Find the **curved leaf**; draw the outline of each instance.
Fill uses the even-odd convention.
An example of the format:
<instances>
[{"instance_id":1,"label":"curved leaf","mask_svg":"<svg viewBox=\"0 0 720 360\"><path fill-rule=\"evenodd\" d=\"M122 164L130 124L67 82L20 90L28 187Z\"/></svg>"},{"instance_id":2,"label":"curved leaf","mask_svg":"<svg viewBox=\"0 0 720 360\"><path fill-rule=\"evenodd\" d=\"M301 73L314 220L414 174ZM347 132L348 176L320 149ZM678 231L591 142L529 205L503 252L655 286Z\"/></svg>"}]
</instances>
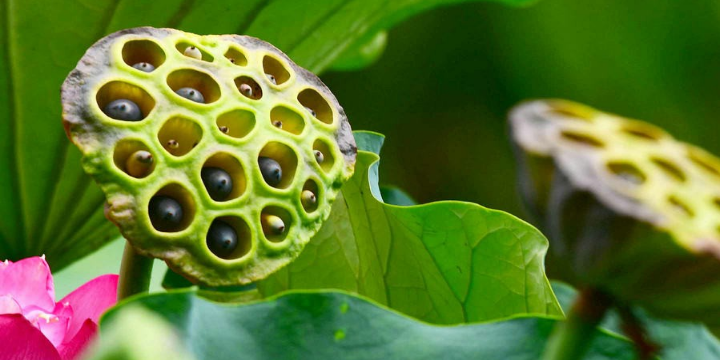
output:
<instances>
[{"instance_id":1,"label":"curved leaf","mask_svg":"<svg viewBox=\"0 0 720 360\"><path fill-rule=\"evenodd\" d=\"M414 320L358 297L336 292L294 292L269 300L242 306L231 306L214 303L199 297L189 290L141 297L110 310L101 321L101 338L105 339L109 329L117 326L122 319L126 309L142 305L145 309L161 316L177 330L183 344L199 359L236 359L240 357L251 359L456 359L536 359L540 357L555 320L547 317L519 317L492 323L454 326L433 326ZM599 331L585 359L635 359L632 344L606 332ZM139 323L125 325L125 333L136 331Z\"/></svg>"},{"instance_id":2,"label":"curved leaf","mask_svg":"<svg viewBox=\"0 0 720 360\"><path fill-rule=\"evenodd\" d=\"M344 186L334 205L331 215L320 231L306 247L301 256L288 266L257 284L261 294L268 296L289 289L311 289L334 288L358 293L418 319L434 323L450 324L491 320L524 313L541 314L562 314L544 272L544 257L549 244L540 232L530 225L504 212L487 209L475 204L451 201L414 206L393 206L378 200L377 173L378 154L362 150L358 152L355 175ZM358 147L378 151L383 139L375 133L355 132Z\"/></svg>"},{"instance_id":3,"label":"curved leaf","mask_svg":"<svg viewBox=\"0 0 720 360\"><path fill-rule=\"evenodd\" d=\"M16 259L45 253L51 266L57 270L103 245L118 235L117 230L102 216L104 197L98 188L82 171L77 150L69 146L61 127L59 86L89 46L104 35L120 29L138 26L173 27L197 33L244 33L258 36L279 46L299 63L317 72L321 71L354 42L371 32L386 28L418 12L442 5L474 0L408 0L388 2L381 0L337 0L320 2L308 0L249 0L239 4L222 0L158 0L149 2L141 0L65 0L52 2L36 0L5 0L0 3L0 35L3 45L0 49L0 200L0 259ZM511 4L522 4L527 0L495 0Z\"/></svg>"}]
</instances>

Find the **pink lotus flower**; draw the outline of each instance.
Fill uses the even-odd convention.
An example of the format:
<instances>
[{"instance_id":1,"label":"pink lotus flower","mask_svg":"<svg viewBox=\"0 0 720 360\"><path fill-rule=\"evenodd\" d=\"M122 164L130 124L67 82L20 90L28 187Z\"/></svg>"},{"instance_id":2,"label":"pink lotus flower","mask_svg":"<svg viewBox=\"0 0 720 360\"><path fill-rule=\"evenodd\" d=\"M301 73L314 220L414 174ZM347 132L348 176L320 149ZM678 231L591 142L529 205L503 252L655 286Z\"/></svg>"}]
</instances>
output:
<instances>
[{"instance_id":1,"label":"pink lotus flower","mask_svg":"<svg viewBox=\"0 0 720 360\"><path fill-rule=\"evenodd\" d=\"M104 275L94 279L75 290L59 302L55 302L54 284L48 264L43 257L31 257L14 263L9 261L0 262L0 360L18 359L31 360L65 360L77 358L97 333L97 324L99 316L116 301L118 275Z\"/></svg>"}]
</instances>

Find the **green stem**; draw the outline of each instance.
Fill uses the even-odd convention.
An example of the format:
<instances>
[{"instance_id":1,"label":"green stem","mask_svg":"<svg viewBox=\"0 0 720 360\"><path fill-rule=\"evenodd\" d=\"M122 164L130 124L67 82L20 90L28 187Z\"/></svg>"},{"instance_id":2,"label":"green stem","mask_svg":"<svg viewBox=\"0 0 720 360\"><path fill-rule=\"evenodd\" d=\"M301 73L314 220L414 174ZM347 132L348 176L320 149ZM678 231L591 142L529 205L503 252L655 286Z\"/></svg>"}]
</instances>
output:
<instances>
[{"instance_id":1,"label":"green stem","mask_svg":"<svg viewBox=\"0 0 720 360\"><path fill-rule=\"evenodd\" d=\"M595 334L596 328L603 318L606 312L611 307L612 303L611 298L604 293L595 289L586 289L580 293L575 302L570 310L566 320L557 322L546 347L543 356L542 360L573 360L582 359L585 354L589 349Z\"/></svg>"},{"instance_id":2,"label":"green stem","mask_svg":"<svg viewBox=\"0 0 720 360\"><path fill-rule=\"evenodd\" d=\"M149 289L150 282L153 264L154 259L142 255L136 252L130 244L126 243L123 255L120 271L117 296L119 301L136 294L147 293Z\"/></svg>"}]
</instances>

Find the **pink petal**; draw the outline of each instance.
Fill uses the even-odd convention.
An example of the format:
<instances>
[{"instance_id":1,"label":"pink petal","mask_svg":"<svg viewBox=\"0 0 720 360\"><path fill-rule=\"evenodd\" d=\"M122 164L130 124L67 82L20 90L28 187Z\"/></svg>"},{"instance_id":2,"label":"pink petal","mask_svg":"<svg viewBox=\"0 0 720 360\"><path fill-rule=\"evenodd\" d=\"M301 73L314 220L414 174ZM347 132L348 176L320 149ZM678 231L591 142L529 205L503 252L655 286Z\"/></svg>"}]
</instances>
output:
<instances>
[{"instance_id":1,"label":"pink petal","mask_svg":"<svg viewBox=\"0 0 720 360\"><path fill-rule=\"evenodd\" d=\"M23 309L30 308L36 308L49 312L53 310L55 304L54 299L54 287L51 273L48 264L43 258L37 257L30 257L14 263L10 263L6 266L0 266L0 295L10 295Z\"/></svg>"},{"instance_id":2,"label":"pink petal","mask_svg":"<svg viewBox=\"0 0 720 360\"><path fill-rule=\"evenodd\" d=\"M44 335L21 315L17 314L9 314L5 315L0 315L0 343L2 346L0 349L0 360L15 360L19 359L28 360L61 360L60 355L52 344L46 339Z\"/></svg>"},{"instance_id":3,"label":"pink petal","mask_svg":"<svg viewBox=\"0 0 720 360\"><path fill-rule=\"evenodd\" d=\"M97 324L99 318L107 309L115 304L117 300L117 289L118 275L108 274L96 278L88 282L72 292L59 302L62 304L68 304L72 309L73 315L65 338L73 338L80 329L86 319L90 319Z\"/></svg>"},{"instance_id":4,"label":"pink petal","mask_svg":"<svg viewBox=\"0 0 720 360\"><path fill-rule=\"evenodd\" d=\"M66 336L70 320L70 318L65 317L59 318L61 317L52 316L52 318L48 318L48 320L41 318L37 318L37 324L39 328L45 337L57 348L63 341Z\"/></svg>"},{"instance_id":5,"label":"pink petal","mask_svg":"<svg viewBox=\"0 0 720 360\"><path fill-rule=\"evenodd\" d=\"M9 295L0 296L0 314L21 314L22 310L18 303Z\"/></svg>"},{"instance_id":6,"label":"pink petal","mask_svg":"<svg viewBox=\"0 0 720 360\"><path fill-rule=\"evenodd\" d=\"M88 319L82 325L78 332L70 341L59 346L58 349L63 360L72 360L80 357L80 356L94 338L97 333L98 326L92 320Z\"/></svg>"}]
</instances>

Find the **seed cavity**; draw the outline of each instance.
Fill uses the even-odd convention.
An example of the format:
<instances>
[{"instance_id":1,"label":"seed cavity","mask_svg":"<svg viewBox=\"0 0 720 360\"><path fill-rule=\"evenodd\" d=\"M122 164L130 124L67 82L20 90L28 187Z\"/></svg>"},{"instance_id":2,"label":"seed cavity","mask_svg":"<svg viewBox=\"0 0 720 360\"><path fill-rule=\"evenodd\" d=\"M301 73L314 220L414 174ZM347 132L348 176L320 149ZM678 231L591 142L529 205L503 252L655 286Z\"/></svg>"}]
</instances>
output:
<instances>
[{"instance_id":1,"label":"seed cavity","mask_svg":"<svg viewBox=\"0 0 720 360\"><path fill-rule=\"evenodd\" d=\"M657 141L661 139L665 136L663 131L660 129L645 123L638 122L636 123L630 123L623 126L622 130L623 132L636 138L648 141Z\"/></svg>"},{"instance_id":2,"label":"seed cavity","mask_svg":"<svg viewBox=\"0 0 720 360\"><path fill-rule=\"evenodd\" d=\"M550 101L548 105L550 105L549 111L553 113L557 114L569 119L574 119L586 121L592 121L597 111L589 107L579 104L571 103L563 101Z\"/></svg>"},{"instance_id":3,"label":"seed cavity","mask_svg":"<svg viewBox=\"0 0 720 360\"><path fill-rule=\"evenodd\" d=\"M179 96L197 103L202 103L209 104L218 100L221 95L220 87L213 77L208 74L192 69L181 69L172 72L167 79L168 86Z\"/></svg>"},{"instance_id":4,"label":"seed cavity","mask_svg":"<svg viewBox=\"0 0 720 360\"><path fill-rule=\"evenodd\" d=\"M277 206L268 206L262 210L260 218L263 232L266 239L272 242L281 242L286 239L292 222L292 218L289 212L284 208Z\"/></svg>"},{"instance_id":5,"label":"seed cavity","mask_svg":"<svg viewBox=\"0 0 720 360\"><path fill-rule=\"evenodd\" d=\"M273 141L265 145L260 152L258 159L259 169L266 183L271 186L280 189L287 189L293 182L298 164L298 157L295 152L288 146L280 142Z\"/></svg>"},{"instance_id":6,"label":"seed cavity","mask_svg":"<svg viewBox=\"0 0 720 360\"><path fill-rule=\"evenodd\" d=\"M301 204L306 213L311 213L315 211L318 207L319 199L318 200L319 192L319 188L316 181L311 179L306 181L303 187L303 191L301 193Z\"/></svg>"},{"instance_id":7,"label":"seed cavity","mask_svg":"<svg viewBox=\"0 0 720 360\"><path fill-rule=\"evenodd\" d=\"M143 89L139 87L125 82L117 81L112 81L102 86L98 91L96 95L96 102L105 115L112 119L122 121L139 121L145 119L155 106L155 100Z\"/></svg>"},{"instance_id":8,"label":"seed cavity","mask_svg":"<svg viewBox=\"0 0 720 360\"><path fill-rule=\"evenodd\" d=\"M672 179L679 182L685 182L686 178L685 174L679 167L669 160L657 157L654 157L650 159L656 166Z\"/></svg>"},{"instance_id":9,"label":"seed cavity","mask_svg":"<svg viewBox=\"0 0 720 360\"><path fill-rule=\"evenodd\" d=\"M253 79L247 76L242 76L235 79L235 83L238 90L244 97L254 100L261 99L263 94L262 89L258 83Z\"/></svg>"},{"instance_id":10,"label":"seed cavity","mask_svg":"<svg viewBox=\"0 0 720 360\"><path fill-rule=\"evenodd\" d=\"M325 173L331 172L335 162L335 158L331 149L331 145L325 139L319 138L314 141L313 146L313 152L315 156L317 162Z\"/></svg>"},{"instance_id":11,"label":"seed cavity","mask_svg":"<svg viewBox=\"0 0 720 360\"><path fill-rule=\"evenodd\" d=\"M250 252L252 245L252 236L249 228L246 222L241 218L234 216L224 216L213 220L206 236L206 244L209 250L215 255L220 258L229 260L241 258Z\"/></svg>"},{"instance_id":12,"label":"seed cavity","mask_svg":"<svg viewBox=\"0 0 720 360\"><path fill-rule=\"evenodd\" d=\"M687 155L690 160L703 171L720 178L720 162L717 158L703 150L699 148L695 147L688 147L688 153Z\"/></svg>"},{"instance_id":13,"label":"seed cavity","mask_svg":"<svg viewBox=\"0 0 720 360\"><path fill-rule=\"evenodd\" d=\"M688 217L693 217L694 213L691 209L685 202L681 200L675 195L671 195L668 199L669 204L670 204L675 211Z\"/></svg>"},{"instance_id":14,"label":"seed cavity","mask_svg":"<svg viewBox=\"0 0 720 360\"><path fill-rule=\"evenodd\" d=\"M218 117L216 123L221 132L235 138L240 139L245 137L252 131L255 126L255 115L252 111L243 109L235 109L222 114Z\"/></svg>"},{"instance_id":15,"label":"seed cavity","mask_svg":"<svg viewBox=\"0 0 720 360\"><path fill-rule=\"evenodd\" d=\"M280 85L288 81L291 77L290 73L285 65L278 59L273 56L269 55L265 55L263 59L263 67L264 71L270 83L274 85Z\"/></svg>"},{"instance_id":16,"label":"seed cavity","mask_svg":"<svg viewBox=\"0 0 720 360\"><path fill-rule=\"evenodd\" d=\"M643 184L646 180L646 176L638 167L631 163L627 162L618 161L615 161L607 163L607 167L610 172L627 183L631 185L636 186Z\"/></svg>"},{"instance_id":17,"label":"seed cavity","mask_svg":"<svg viewBox=\"0 0 720 360\"><path fill-rule=\"evenodd\" d=\"M238 159L229 153L220 152L215 154L206 160L201 170L200 176L206 190L211 199L218 202L227 201L240 197L246 191L247 182L245 172L243 167Z\"/></svg>"},{"instance_id":18,"label":"seed cavity","mask_svg":"<svg viewBox=\"0 0 720 360\"><path fill-rule=\"evenodd\" d=\"M157 43L151 40L130 40L123 45L122 52L122 57L125 64L143 72L151 72L162 65L165 61L166 57L165 53Z\"/></svg>"},{"instance_id":19,"label":"seed cavity","mask_svg":"<svg viewBox=\"0 0 720 360\"><path fill-rule=\"evenodd\" d=\"M239 66L246 66L247 64L247 58L242 51L237 48L233 46L232 46L226 51L225 56L232 64Z\"/></svg>"},{"instance_id":20,"label":"seed cavity","mask_svg":"<svg viewBox=\"0 0 720 360\"><path fill-rule=\"evenodd\" d=\"M563 130L561 133L562 138L569 140L575 143L593 147L597 147L599 148L604 146L604 143L590 135L578 132L566 130Z\"/></svg>"},{"instance_id":21,"label":"seed cavity","mask_svg":"<svg viewBox=\"0 0 720 360\"><path fill-rule=\"evenodd\" d=\"M116 144L113 153L113 160L116 167L133 178L143 178L151 174L154 169L155 165L154 157L145 144L139 140L129 139L123 139Z\"/></svg>"},{"instance_id":22,"label":"seed cavity","mask_svg":"<svg viewBox=\"0 0 720 360\"><path fill-rule=\"evenodd\" d=\"M334 117L332 109L330 106L328 101L316 90L312 88L307 88L299 93L297 98L301 105L305 107L312 117L326 124L332 124L334 120L333 117Z\"/></svg>"},{"instance_id":23,"label":"seed cavity","mask_svg":"<svg viewBox=\"0 0 720 360\"><path fill-rule=\"evenodd\" d=\"M203 134L203 130L195 121L182 117L173 117L165 122L158 133L158 141L168 153L174 156L182 156L188 153L201 141Z\"/></svg>"},{"instance_id":24,"label":"seed cavity","mask_svg":"<svg viewBox=\"0 0 720 360\"><path fill-rule=\"evenodd\" d=\"M300 135L303 131L305 127L305 121L300 113L289 107L282 105L278 105L273 108L270 113L270 118L273 125L283 130L296 135Z\"/></svg>"},{"instance_id":25,"label":"seed cavity","mask_svg":"<svg viewBox=\"0 0 720 360\"><path fill-rule=\"evenodd\" d=\"M163 232L177 232L186 229L193 221L195 214L195 204L190 193L181 185L176 183L172 183L165 186L156 193L150 200L148 206L148 213L152 226L157 230Z\"/></svg>"}]
</instances>

